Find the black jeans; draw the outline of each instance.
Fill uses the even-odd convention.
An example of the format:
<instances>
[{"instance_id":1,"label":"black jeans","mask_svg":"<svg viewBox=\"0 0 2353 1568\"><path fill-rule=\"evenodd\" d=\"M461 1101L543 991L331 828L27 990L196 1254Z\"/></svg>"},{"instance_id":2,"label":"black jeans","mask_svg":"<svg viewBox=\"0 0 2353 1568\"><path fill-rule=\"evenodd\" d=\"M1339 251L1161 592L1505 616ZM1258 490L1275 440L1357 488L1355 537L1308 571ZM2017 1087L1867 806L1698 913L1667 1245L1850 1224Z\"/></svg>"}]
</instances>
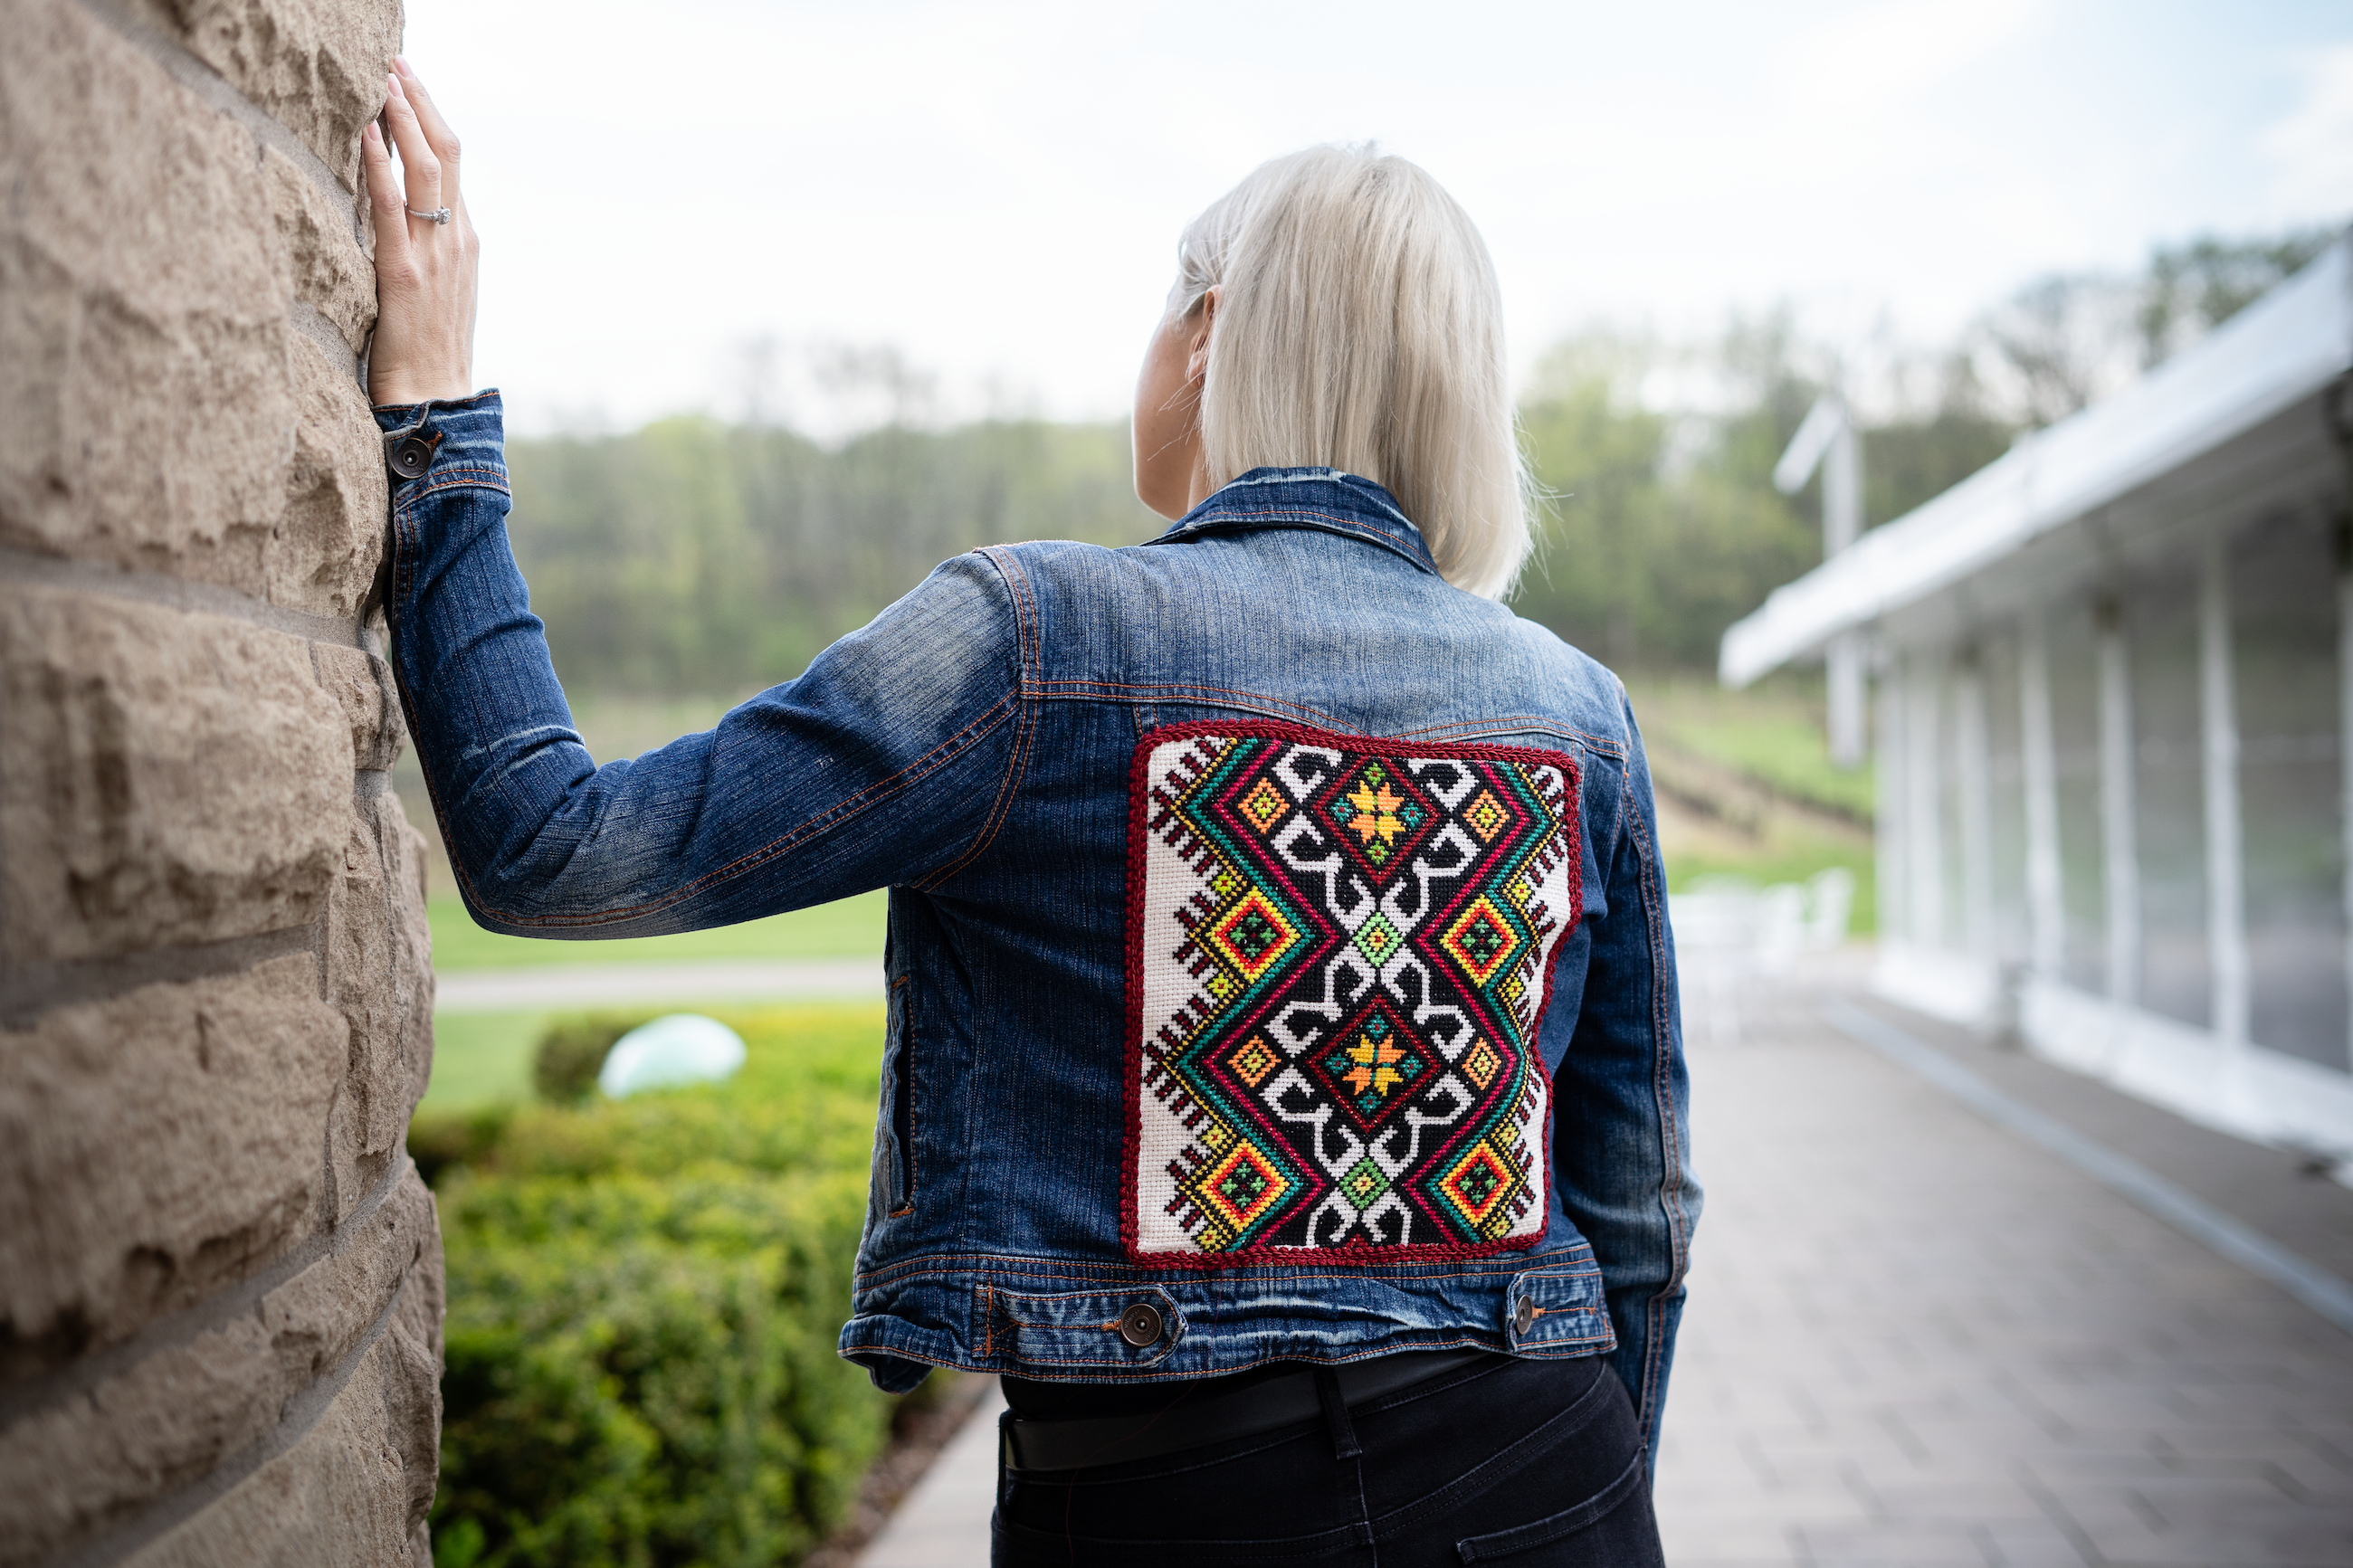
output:
<instances>
[{"instance_id":1,"label":"black jeans","mask_svg":"<svg viewBox=\"0 0 2353 1568\"><path fill-rule=\"evenodd\" d=\"M1549 1361L1502 1359L1441 1374L1347 1410L1327 1396L1325 1418L1127 1463L1028 1474L1001 1472L991 1559L996 1568L1090 1568L1108 1564L1272 1563L1405 1568L1495 1561L1521 1568L1662 1568L1663 1561L1651 1510L1646 1457L1625 1387L1599 1358Z\"/></svg>"}]
</instances>

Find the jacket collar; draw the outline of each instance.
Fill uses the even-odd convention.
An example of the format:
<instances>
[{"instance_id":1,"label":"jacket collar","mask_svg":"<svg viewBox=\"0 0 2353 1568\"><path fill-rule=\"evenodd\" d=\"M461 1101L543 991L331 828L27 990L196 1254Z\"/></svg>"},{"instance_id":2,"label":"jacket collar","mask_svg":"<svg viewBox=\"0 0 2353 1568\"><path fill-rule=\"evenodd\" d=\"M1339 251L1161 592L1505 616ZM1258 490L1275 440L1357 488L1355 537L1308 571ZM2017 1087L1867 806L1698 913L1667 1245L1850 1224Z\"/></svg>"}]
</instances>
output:
<instances>
[{"instance_id":1,"label":"jacket collar","mask_svg":"<svg viewBox=\"0 0 2353 1568\"><path fill-rule=\"evenodd\" d=\"M1261 468L1245 472L1202 501L1150 544L1182 542L1211 533L1270 528L1312 529L1360 539L1398 553L1426 573L1440 574L1418 527L1400 511L1388 491L1371 480L1327 468Z\"/></svg>"}]
</instances>

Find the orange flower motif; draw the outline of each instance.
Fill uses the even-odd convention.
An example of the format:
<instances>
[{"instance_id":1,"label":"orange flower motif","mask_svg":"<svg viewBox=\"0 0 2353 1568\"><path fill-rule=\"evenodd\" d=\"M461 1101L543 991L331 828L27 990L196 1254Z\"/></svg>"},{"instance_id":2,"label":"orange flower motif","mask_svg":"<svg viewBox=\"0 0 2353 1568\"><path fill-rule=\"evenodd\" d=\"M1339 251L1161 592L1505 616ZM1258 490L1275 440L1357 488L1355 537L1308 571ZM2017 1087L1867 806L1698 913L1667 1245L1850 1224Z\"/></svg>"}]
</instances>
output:
<instances>
[{"instance_id":1,"label":"orange flower motif","mask_svg":"<svg viewBox=\"0 0 2353 1568\"><path fill-rule=\"evenodd\" d=\"M1387 846L1405 828L1397 814L1405 800L1392 792L1385 780L1377 789L1360 781L1356 788L1345 797L1358 814L1347 826L1358 833L1363 843L1369 845L1377 834Z\"/></svg>"},{"instance_id":2,"label":"orange flower motif","mask_svg":"<svg viewBox=\"0 0 2353 1568\"><path fill-rule=\"evenodd\" d=\"M1405 1080L1395 1065L1405 1054L1401 1047L1385 1042L1377 1044L1367 1037L1360 1037L1359 1044L1347 1049L1347 1057L1355 1064L1341 1079L1360 1094L1369 1089L1386 1098L1388 1091Z\"/></svg>"}]
</instances>

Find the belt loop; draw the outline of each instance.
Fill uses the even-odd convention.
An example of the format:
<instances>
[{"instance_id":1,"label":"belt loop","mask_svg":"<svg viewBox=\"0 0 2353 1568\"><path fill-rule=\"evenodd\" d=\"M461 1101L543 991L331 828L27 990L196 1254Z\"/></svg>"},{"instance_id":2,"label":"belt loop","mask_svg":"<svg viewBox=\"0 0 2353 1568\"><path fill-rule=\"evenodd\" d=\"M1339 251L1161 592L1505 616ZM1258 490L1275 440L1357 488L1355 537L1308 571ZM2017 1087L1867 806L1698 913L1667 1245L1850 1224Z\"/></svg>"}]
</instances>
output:
<instances>
[{"instance_id":1,"label":"belt loop","mask_svg":"<svg viewBox=\"0 0 2353 1568\"><path fill-rule=\"evenodd\" d=\"M1314 1368L1314 1376L1317 1394L1333 1443L1336 1458L1348 1459L1360 1457L1363 1451L1357 1441L1336 1373L1329 1367L1318 1365Z\"/></svg>"}]
</instances>

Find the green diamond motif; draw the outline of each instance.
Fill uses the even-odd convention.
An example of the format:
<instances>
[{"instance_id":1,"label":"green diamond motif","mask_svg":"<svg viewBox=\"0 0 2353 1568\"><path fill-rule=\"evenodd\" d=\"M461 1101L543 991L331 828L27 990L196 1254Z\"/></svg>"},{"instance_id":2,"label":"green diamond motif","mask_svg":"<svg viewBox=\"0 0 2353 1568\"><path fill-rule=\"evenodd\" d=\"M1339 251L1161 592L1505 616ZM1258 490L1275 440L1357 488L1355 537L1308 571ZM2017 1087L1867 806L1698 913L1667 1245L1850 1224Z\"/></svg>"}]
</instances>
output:
<instances>
[{"instance_id":1,"label":"green diamond motif","mask_svg":"<svg viewBox=\"0 0 2353 1568\"><path fill-rule=\"evenodd\" d=\"M1377 911L1355 932L1355 944L1363 954L1377 965L1386 962L1402 943L1402 936L1384 914Z\"/></svg>"},{"instance_id":2,"label":"green diamond motif","mask_svg":"<svg viewBox=\"0 0 2353 1568\"><path fill-rule=\"evenodd\" d=\"M1339 1184L1343 1194L1361 1213L1388 1189L1391 1180L1368 1155L1363 1158L1342 1177Z\"/></svg>"}]
</instances>

